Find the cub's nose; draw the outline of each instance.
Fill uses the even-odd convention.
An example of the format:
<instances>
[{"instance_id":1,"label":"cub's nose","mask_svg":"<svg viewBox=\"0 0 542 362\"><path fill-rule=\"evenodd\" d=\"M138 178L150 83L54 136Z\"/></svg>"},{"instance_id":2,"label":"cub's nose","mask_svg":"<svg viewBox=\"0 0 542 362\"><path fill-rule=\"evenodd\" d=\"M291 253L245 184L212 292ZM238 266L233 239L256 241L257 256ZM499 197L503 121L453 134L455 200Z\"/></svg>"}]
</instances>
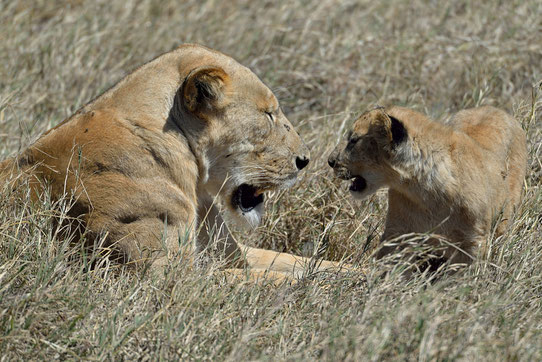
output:
<instances>
[{"instance_id":1,"label":"cub's nose","mask_svg":"<svg viewBox=\"0 0 542 362\"><path fill-rule=\"evenodd\" d=\"M309 158L305 157L296 157L296 165L299 170L300 170L304 168L308 165L309 161Z\"/></svg>"}]
</instances>

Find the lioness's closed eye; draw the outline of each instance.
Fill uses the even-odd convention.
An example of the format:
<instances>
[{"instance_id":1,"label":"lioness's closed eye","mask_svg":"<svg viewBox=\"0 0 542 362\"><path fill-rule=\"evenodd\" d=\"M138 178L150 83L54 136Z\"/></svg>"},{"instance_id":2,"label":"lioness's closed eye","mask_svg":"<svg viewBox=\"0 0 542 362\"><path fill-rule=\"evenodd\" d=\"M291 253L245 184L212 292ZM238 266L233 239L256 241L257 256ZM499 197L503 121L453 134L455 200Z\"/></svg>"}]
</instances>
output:
<instances>
[{"instance_id":1,"label":"lioness's closed eye","mask_svg":"<svg viewBox=\"0 0 542 362\"><path fill-rule=\"evenodd\" d=\"M493 221L500 219L498 231L502 232L505 223L519 203L526 170L526 138L520 124L505 112L492 107L483 107L465 110L458 112L449 124L438 123L415 111L400 107L393 107L385 109L380 108L367 112L358 118L344 141L339 144L329 157L328 162L340 179L351 180L350 191L355 198L366 198L382 187L388 187L388 210L383 241L399 238L405 234L433 232L451 241L453 245L447 248L443 256L453 262L470 263L478 248L485 248ZM380 249L379 257L391 252L395 247L388 246Z\"/></svg>"},{"instance_id":2,"label":"lioness's closed eye","mask_svg":"<svg viewBox=\"0 0 542 362\"><path fill-rule=\"evenodd\" d=\"M88 235L106 234L108 244L117 246L127 260L135 264L151 262L153 266L160 266L179 253L181 239L193 240L197 251L207 250L211 235L222 242L216 249L238 265L242 258L241 251L224 226L215 203L221 204L236 220L256 227L260 221L266 191L293 186L299 172L310 162L308 150L282 111L275 96L252 71L222 53L197 45L184 45L140 67L102 95L84 106L72 116L46 133L19 155L0 164L0 175L27 174L35 194L40 194L42 184L50 185L53 199L61 197L66 190L74 195L75 203L69 214L82 220ZM297 258L258 249L249 249L247 255L253 257L254 264L263 268L276 264L279 270L291 272Z\"/></svg>"}]
</instances>

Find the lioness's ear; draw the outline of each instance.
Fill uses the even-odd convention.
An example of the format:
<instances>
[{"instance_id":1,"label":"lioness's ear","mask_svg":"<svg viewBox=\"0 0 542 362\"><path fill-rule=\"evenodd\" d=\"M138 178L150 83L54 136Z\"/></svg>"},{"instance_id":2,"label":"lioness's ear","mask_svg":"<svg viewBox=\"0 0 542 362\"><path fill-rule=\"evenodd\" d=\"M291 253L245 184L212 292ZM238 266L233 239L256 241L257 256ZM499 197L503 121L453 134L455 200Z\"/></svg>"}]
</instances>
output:
<instances>
[{"instance_id":1,"label":"lioness's ear","mask_svg":"<svg viewBox=\"0 0 542 362\"><path fill-rule=\"evenodd\" d=\"M187 111L198 114L213 110L217 106L224 95L224 88L227 81L228 77L224 70L218 67L204 66L195 69L189 73L182 86L181 93L183 106Z\"/></svg>"}]
</instances>

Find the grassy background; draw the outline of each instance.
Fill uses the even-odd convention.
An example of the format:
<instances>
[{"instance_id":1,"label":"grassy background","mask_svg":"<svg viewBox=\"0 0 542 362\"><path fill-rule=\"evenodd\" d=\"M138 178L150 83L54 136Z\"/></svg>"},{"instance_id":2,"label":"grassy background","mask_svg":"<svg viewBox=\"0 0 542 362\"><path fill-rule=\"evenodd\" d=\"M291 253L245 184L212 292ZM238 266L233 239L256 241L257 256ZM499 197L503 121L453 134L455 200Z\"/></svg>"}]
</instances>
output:
<instances>
[{"instance_id":1,"label":"grassy background","mask_svg":"<svg viewBox=\"0 0 542 362\"><path fill-rule=\"evenodd\" d=\"M462 108L485 104L499 106L514 114L528 132L530 157L524 202L507 235L493 239L489 257L452 276L433 283L423 275L405 283L392 272L385 280L359 272L333 277L312 276L293 286L276 287L229 281L212 269L193 271L181 263L164 281L129 273L123 268L100 259L100 266L88 271L89 257L55 234L51 226L54 207L46 200L30 209L0 201L0 359L185 359L221 359L428 360L461 359L494 360L542 360L542 88L542 4L539 0L441 1L407 0L201 1L96 1L0 0L0 158L16 153L138 65L185 42L198 42L231 55L259 75L277 94L285 112L310 147L313 160L295 189L275 194L266 204L268 213L261 228L240 236L246 243L308 255L319 242L328 245L326 258L338 259L344 256L377 272L382 266L367 259L382 226L387 201L382 193L361 204L354 203L326 165L327 156L344 129L365 108L388 103L410 106L442 120Z\"/></svg>"}]
</instances>

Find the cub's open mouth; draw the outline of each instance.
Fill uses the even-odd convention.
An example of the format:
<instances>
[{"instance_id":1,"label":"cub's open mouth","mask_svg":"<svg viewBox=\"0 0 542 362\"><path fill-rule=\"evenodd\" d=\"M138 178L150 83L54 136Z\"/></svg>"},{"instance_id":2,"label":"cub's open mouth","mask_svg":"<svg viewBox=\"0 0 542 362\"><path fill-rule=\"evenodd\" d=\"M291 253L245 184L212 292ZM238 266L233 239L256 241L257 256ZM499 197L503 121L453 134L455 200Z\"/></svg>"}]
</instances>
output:
<instances>
[{"instance_id":1,"label":"cub's open mouth","mask_svg":"<svg viewBox=\"0 0 542 362\"><path fill-rule=\"evenodd\" d=\"M353 178L353 179L349 189L354 192L362 192L367 186L366 180L362 177L361 176L357 176Z\"/></svg>"},{"instance_id":2,"label":"cub's open mouth","mask_svg":"<svg viewBox=\"0 0 542 362\"><path fill-rule=\"evenodd\" d=\"M258 189L251 185L246 184L242 184L235 190L232 196L232 205L239 208L242 212L250 212L257 206L264 201L263 191Z\"/></svg>"}]
</instances>

